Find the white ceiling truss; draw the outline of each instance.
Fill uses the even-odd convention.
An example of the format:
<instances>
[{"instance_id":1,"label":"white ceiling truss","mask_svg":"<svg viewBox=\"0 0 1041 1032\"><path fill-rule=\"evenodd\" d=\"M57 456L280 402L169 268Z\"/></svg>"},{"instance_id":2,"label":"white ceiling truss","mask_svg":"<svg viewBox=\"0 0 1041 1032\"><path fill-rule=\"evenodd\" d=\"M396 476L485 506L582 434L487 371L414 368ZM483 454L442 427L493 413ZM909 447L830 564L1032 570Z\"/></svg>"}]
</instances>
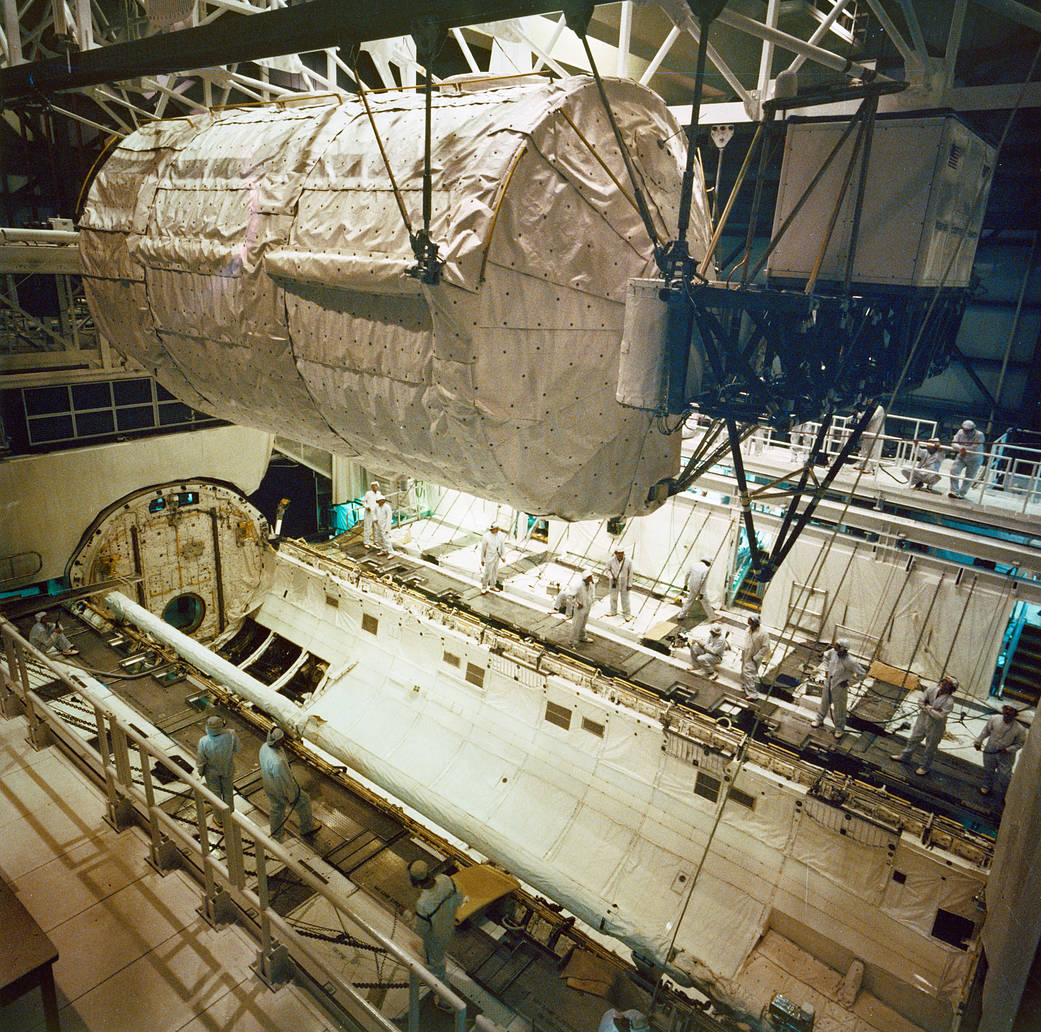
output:
<instances>
[{"instance_id":1,"label":"white ceiling truss","mask_svg":"<svg viewBox=\"0 0 1041 1032\"><path fill-rule=\"evenodd\" d=\"M1041 14L1011 0L953 0L950 4L909 0L741 0L726 7L709 30L708 69L714 88L705 94L702 123L760 120L763 100L771 95L779 67L791 72L830 70L831 79L875 74L873 68L848 58L856 19L873 15L903 63L902 75L912 86L906 93L885 98L881 109L954 106L962 109L1012 104L1022 91L1017 83L960 88L954 76L968 15L985 11L1000 24L1041 30ZM335 92L356 75L339 50L331 48L302 60L299 55L270 58L245 66L234 65L83 88L94 103L86 112L63 96L52 98L51 109L96 130L125 136L144 121L235 103L267 103L301 92ZM72 61L76 52L176 29L205 25L227 13L259 13L286 6L286 0L129 0L118 24L106 16L103 4L87 0L4 0L0 43L4 66L62 56ZM588 39L601 74L628 76L672 95L688 92L697 27L684 0L627 0L597 7ZM470 72L498 75L548 71L559 76L590 69L581 43L559 14L514 19L453 30L452 35ZM364 82L367 89L415 86L421 75L412 38L400 37L363 45L376 79ZM1041 89L1029 85L1020 103L1028 107L1041 103ZM936 55L937 18L945 22L946 39L941 56ZM667 95L682 118L683 99ZM933 39L930 49L923 24L928 17ZM718 32L727 40L726 54L716 39ZM790 59L780 66L780 53Z\"/></svg>"}]
</instances>

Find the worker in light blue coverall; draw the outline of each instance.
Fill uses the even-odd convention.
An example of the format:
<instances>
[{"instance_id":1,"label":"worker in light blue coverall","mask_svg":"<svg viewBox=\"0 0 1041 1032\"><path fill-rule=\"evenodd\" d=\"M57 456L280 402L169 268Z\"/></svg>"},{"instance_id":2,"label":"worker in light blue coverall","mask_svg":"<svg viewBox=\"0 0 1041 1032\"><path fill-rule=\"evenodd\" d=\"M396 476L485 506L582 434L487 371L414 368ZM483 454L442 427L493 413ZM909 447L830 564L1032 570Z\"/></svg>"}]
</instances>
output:
<instances>
[{"instance_id":1,"label":"worker in light blue coverall","mask_svg":"<svg viewBox=\"0 0 1041 1032\"><path fill-rule=\"evenodd\" d=\"M319 827L313 818L310 797L300 786L294 777L282 746L285 734L277 725L270 730L266 742L261 745L259 752L259 764L263 786L270 802L270 834L277 841L283 837L289 808L295 809L299 818L301 835L315 834Z\"/></svg>"},{"instance_id":2,"label":"worker in light blue coverall","mask_svg":"<svg viewBox=\"0 0 1041 1032\"><path fill-rule=\"evenodd\" d=\"M450 876L440 873L435 876L431 875L428 864L421 859L410 863L408 870L411 883L422 890L415 906L416 920L415 930L423 939L427 967L442 982L446 982L446 949L454 934L456 913L465 899Z\"/></svg>"},{"instance_id":3,"label":"worker in light blue coverall","mask_svg":"<svg viewBox=\"0 0 1041 1032\"><path fill-rule=\"evenodd\" d=\"M197 749L197 766L200 774L204 777L207 787L224 801L230 808L234 808L234 753L238 751L239 744L234 731L226 727L221 717L213 715L206 720L206 733L200 738ZM218 820L222 820L222 816L218 813Z\"/></svg>"}]
</instances>

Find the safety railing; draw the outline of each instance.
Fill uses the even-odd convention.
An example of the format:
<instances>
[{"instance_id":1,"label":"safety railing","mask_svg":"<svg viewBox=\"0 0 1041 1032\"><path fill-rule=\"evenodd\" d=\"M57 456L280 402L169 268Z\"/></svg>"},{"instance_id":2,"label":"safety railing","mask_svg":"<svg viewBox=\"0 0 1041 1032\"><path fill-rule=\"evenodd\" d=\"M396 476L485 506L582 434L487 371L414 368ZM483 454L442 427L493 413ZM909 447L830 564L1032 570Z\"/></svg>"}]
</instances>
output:
<instances>
[{"instance_id":1,"label":"safety railing","mask_svg":"<svg viewBox=\"0 0 1041 1032\"><path fill-rule=\"evenodd\" d=\"M1012 512L1026 513L1032 503L1041 503L1041 450L1006 442L1007 435L1003 435L979 454L979 462L971 464L959 479L967 479L962 497L977 505ZM899 416L886 416L885 433L863 441L850 460L852 470L860 467L881 486L908 486L919 446L937 437L935 421ZM768 448L792 452L794 465L806 460L820 423L807 422L787 432L761 427L745 441L741 451L746 459L762 456ZM849 438L853 416L837 416L825 437L823 451L828 458L836 456ZM951 480L957 446L944 438L941 442L940 482L944 494L954 491ZM687 421L697 437L710 422L706 417L697 417Z\"/></svg>"},{"instance_id":2,"label":"safety railing","mask_svg":"<svg viewBox=\"0 0 1041 1032\"><path fill-rule=\"evenodd\" d=\"M401 1027L374 1007L362 993L301 937L291 923L274 909L269 884L273 865L284 868L332 907L341 922L346 921L361 939L389 956L408 972L408 1032L420 1032L420 1003L424 987L451 1009L453 1032L504 1032L481 1014L468 1021L467 1002L434 975L419 960L365 921L331 888L244 815L237 812L120 715L87 681L71 677L27 642L9 622L0 619L4 663L0 667L0 710L10 717L12 695L27 716L30 740L37 749L47 745L52 735L103 779L110 821L122 831L138 818L148 832L151 861L158 870L167 870L179 863L179 853L191 858L202 874L204 912L214 924L246 914L259 925L258 973L270 985L288 980L296 968L320 985L331 1001L364 1028L376 1032L401 1032ZM32 668L45 670L51 677L80 696L94 711L98 747L92 747L31 685L30 672ZM158 804L152 764L165 769L171 780L162 790L170 793L175 782L191 793L196 806L196 838ZM215 812L224 828L223 861L211 841L206 809ZM248 870L247 859L255 861L255 876Z\"/></svg>"}]
</instances>

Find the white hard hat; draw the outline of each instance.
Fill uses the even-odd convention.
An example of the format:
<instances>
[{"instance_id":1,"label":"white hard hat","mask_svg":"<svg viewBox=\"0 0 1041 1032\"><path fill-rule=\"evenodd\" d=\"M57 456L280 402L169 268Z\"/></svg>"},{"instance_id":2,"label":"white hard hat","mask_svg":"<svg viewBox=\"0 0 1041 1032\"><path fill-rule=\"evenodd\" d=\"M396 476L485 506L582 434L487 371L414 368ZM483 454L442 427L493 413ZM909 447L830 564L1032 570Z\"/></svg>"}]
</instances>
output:
<instances>
[{"instance_id":1,"label":"white hard hat","mask_svg":"<svg viewBox=\"0 0 1041 1032\"><path fill-rule=\"evenodd\" d=\"M847 650L849 649L849 640L842 638L844 639L837 639L835 642L835 646L838 648L843 648Z\"/></svg>"},{"instance_id":2,"label":"white hard hat","mask_svg":"<svg viewBox=\"0 0 1041 1032\"><path fill-rule=\"evenodd\" d=\"M975 429L975 423L971 420L966 420L961 424L961 428L967 431L971 431Z\"/></svg>"},{"instance_id":3,"label":"white hard hat","mask_svg":"<svg viewBox=\"0 0 1041 1032\"><path fill-rule=\"evenodd\" d=\"M718 635L722 633L722 626L718 623L712 623L709 629L711 635Z\"/></svg>"},{"instance_id":4,"label":"white hard hat","mask_svg":"<svg viewBox=\"0 0 1041 1032\"><path fill-rule=\"evenodd\" d=\"M409 864L408 869L409 878L414 885L420 885L426 882L430 879L430 871L428 863L422 860L416 860Z\"/></svg>"},{"instance_id":5,"label":"white hard hat","mask_svg":"<svg viewBox=\"0 0 1041 1032\"><path fill-rule=\"evenodd\" d=\"M277 745L283 741L284 737L284 732L282 728L276 725L271 728L267 737L267 742L271 745Z\"/></svg>"},{"instance_id":6,"label":"white hard hat","mask_svg":"<svg viewBox=\"0 0 1041 1032\"><path fill-rule=\"evenodd\" d=\"M46 618L48 612L44 611L40 611L35 614L35 618L37 621L41 621Z\"/></svg>"},{"instance_id":7,"label":"white hard hat","mask_svg":"<svg viewBox=\"0 0 1041 1032\"><path fill-rule=\"evenodd\" d=\"M583 581L594 580L596 575L591 571L588 570L584 572L583 577L582 576Z\"/></svg>"}]
</instances>

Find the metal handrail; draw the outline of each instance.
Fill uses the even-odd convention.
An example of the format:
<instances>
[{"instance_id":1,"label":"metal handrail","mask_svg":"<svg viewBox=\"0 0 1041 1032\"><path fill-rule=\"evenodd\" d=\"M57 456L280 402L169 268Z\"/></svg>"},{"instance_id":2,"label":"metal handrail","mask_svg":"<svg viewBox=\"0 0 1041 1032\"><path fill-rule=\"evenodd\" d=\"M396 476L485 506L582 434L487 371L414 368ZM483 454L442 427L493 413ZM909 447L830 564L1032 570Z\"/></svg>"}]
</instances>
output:
<instances>
[{"instance_id":1,"label":"metal handrail","mask_svg":"<svg viewBox=\"0 0 1041 1032\"><path fill-rule=\"evenodd\" d=\"M303 970L317 969L325 982L351 1002L338 1001L356 1019L381 1032L400 1032L400 1028L382 1015L358 990L326 962L269 903L266 884L268 862L276 860L409 972L408 1032L419 1032L419 996L424 985L454 1010L454 1032L467 1032L467 1002L436 977L417 958L369 924L332 890L251 820L228 805L191 772L183 769L162 749L124 720L86 680L71 677L23 638L13 624L0 618L4 658L1 687L14 693L26 711L33 743L42 746L41 729L44 724L78 757L103 776L110 814L117 828L128 826L128 806L147 823L153 863L161 870L172 847L196 856L203 876L205 913L216 922L230 901L244 911L256 911L261 935L259 970L276 978L291 960ZM85 699L94 708L98 746L92 749L56 711L30 687L28 659ZM159 764L191 792L195 799L198 840L182 829L174 818L156 804L150 761ZM225 834L225 863L213 855L206 815L206 806L220 814ZM246 885L244 840L252 842L257 866L257 890ZM483 1016L476 1016L470 1028L482 1032L503 1032L502 1028ZM133 783L131 748L138 752L143 789Z\"/></svg>"},{"instance_id":2,"label":"metal handrail","mask_svg":"<svg viewBox=\"0 0 1041 1032\"><path fill-rule=\"evenodd\" d=\"M1025 513L1030 502L1041 501L1041 449L1008 444L1006 434L994 439L991 448L981 451L981 462L966 496L968 500L985 507ZM918 446L936 437L935 421L888 415L885 423L905 423L910 434L878 434L879 448L893 454L857 457L854 461L867 463L890 474L904 472L913 465ZM789 438L789 434L763 425L743 444L742 455L753 454L769 447L808 454L809 446L798 448ZM848 434L851 417L836 416L824 442L823 453L831 458L839 452ZM941 445L942 464L941 477L949 478L953 457L951 440L942 440ZM995 492L1005 498L1022 496L1022 504L1013 507L995 504ZM819 428L820 423L808 422L804 433L809 437ZM697 417L696 424L700 428L705 418Z\"/></svg>"}]
</instances>

